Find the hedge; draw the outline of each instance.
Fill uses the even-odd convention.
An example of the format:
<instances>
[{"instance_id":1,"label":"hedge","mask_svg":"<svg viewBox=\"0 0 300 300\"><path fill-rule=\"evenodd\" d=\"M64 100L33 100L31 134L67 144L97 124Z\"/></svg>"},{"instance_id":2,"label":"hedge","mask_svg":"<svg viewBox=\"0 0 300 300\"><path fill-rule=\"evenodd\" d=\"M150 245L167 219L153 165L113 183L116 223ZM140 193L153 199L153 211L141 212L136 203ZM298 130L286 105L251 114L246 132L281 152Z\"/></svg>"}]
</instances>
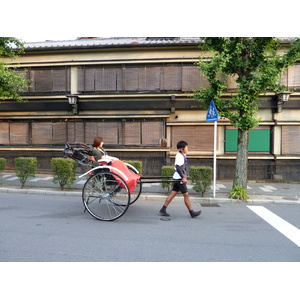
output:
<instances>
[{"instance_id":1,"label":"hedge","mask_svg":"<svg viewBox=\"0 0 300 300\"><path fill-rule=\"evenodd\" d=\"M5 169L7 160L4 158L0 158L0 175Z\"/></svg>"},{"instance_id":2,"label":"hedge","mask_svg":"<svg viewBox=\"0 0 300 300\"><path fill-rule=\"evenodd\" d=\"M197 192L201 193L202 197L204 196L205 192L207 192L211 185L212 181L213 169L210 167L204 166L200 166L202 167L190 167L189 172L191 180L193 185L193 189Z\"/></svg>"},{"instance_id":3,"label":"hedge","mask_svg":"<svg viewBox=\"0 0 300 300\"><path fill-rule=\"evenodd\" d=\"M23 188L28 177L35 177L37 161L37 158L35 157L18 157L14 159L15 164L16 174L19 179L19 180L21 183L21 188Z\"/></svg>"},{"instance_id":4,"label":"hedge","mask_svg":"<svg viewBox=\"0 0 300 300\"><path fill-rule=\"evenodd\" d=\"M77 167L77 163L75 160L68 158L52 158L51 161L51 166L53 177L53 182L55 183L59 183L61 190L65 190L64 189L65 186L70 187L72 186L76 179L75 171Z\"/></svg>"},{"instance_id":5,"label":"hedge","mask_svg":"<svg viewBox=\"0 0 300 300\"><path fill-rule=\"evenodd\" d=\"M163 166L161 169L161 176L164 177L172 177L175 171L174 168L174 166ZM172 180L172 178L168 178L164 179L162 177L162 182L161 184L162 188L167 188L169 193L171 189L173 184L172 182L163 182L167 180Z\"/></svg>"}]
</instances>

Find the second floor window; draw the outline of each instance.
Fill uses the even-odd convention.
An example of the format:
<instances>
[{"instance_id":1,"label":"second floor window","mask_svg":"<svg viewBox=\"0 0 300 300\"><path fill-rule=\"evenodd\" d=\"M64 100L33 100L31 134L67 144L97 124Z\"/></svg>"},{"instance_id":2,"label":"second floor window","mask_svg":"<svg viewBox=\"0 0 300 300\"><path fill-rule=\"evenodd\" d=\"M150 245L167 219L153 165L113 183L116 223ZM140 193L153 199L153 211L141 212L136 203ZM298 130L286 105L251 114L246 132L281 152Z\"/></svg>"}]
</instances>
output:
<instances>
[{"instance_id":1,"label":"second floor window","mask_svg":"<svg viewBox=\"0 0 300 300\"><path fill-rule=\"evenodd\" d=\"M68 67L46 68L35 68L31 67L27 69L20 69L19 72L26 72L26 78L31 81L30 87L24 92L21 94L32 94L36 95L51 94L65 94L70 92L70 71Z\"/></svg>"}]
</instances>

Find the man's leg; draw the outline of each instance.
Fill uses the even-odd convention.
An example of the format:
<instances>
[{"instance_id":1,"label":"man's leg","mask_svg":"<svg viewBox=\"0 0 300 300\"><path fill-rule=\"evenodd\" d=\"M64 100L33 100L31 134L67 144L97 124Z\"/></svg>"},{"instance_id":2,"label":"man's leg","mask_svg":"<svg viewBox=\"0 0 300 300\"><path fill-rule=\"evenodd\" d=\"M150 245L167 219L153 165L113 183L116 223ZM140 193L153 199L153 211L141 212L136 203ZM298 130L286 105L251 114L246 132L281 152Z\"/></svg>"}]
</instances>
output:
<instances>
[{"instance_id":1,"label":"man's leg","mask_svg":"<svg viewBox=\"0 0 300 300\"><path fill-rule=\"evenodd\" d=\"M183 194L184 200L184 202L190 213L190 216L193 218L199 216L201 214L201 210L196 212L193 211L189 196L188 192Z\"/></svg>"},{"instance_id":2,"label":"man's leg","mask_svg":"<svg viewBox=\"0 0 300 300\"><path fill-rule=\"evenodd\" d=\"M160 211L159 211L161 215L166 216L170 216L166 211L167 206L168 206L175 196L177 195L177 191L171 191L170 195L167 197L163 206Z\"/></svg>"},{"instance_id":3,"label":"man's leg","mask_svg":"<svg viewBox=\"0 0 300 300\"><path fill-rule=\"evenodd\" d=\"M189 193L188 192L183 194L184 200L184 202L189 211L193 210L192 209L192 207L189 196Z\"/></svg>"},{"instance_id":4,"label":"man's leg","mask_svg":"<svg viewBox=\"0 0 300 300\"><path fill-rule=\"evenodd\" d=\"M175 191L171 191L170 195L166 198L164 205L165 206L167 207L177 194L179 192Z\"/></svg>"}]
</instances>

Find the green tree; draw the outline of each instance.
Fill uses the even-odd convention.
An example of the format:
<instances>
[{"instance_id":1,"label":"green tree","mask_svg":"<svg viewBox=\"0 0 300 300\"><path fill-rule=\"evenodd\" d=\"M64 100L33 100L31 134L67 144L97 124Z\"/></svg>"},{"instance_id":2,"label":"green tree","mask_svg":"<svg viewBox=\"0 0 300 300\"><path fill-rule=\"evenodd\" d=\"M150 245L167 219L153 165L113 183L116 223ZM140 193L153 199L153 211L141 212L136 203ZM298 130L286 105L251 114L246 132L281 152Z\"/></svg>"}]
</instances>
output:
<instances>
[{"instance_id":1,"label":"green tree","mask_svg":"<svg viewBox=\"0 0 300 300\"><path fill-rule=\"evenodd\" d=\"M18 101L23 101L19 93L23 90L29 85L29 81L25 77L25 73L18 73L14 68L10 67L8 62L4 62L1 58L5 58L14 59L18 57L24 50L24 44L19 40L15 38L11 37L0 37L0 96L0 100L11 99Z\"/></svg>"},{"instance_id":2,"label":"green tree","mask_svg":"<svg viewBox=\"0 0 300 300\"><path fill-rule=\"evenodd\" d=\"M257 126L260 121L257 117L257 113L259 106L258 97L268 91L280 92L288 89L280 83L281 74L288 66L293 65L296 60L300 58L300 38L293 39L288 48L283 53L279 53L279 50L283 49L279 39L267 37L204 37L204 44L199 46L200 48L210 52L210 55L200 57L197 64L200 71L207 79L209 83L209 87L200 87L200 91L194 92L194 98L199 100L203 104L203 108L207 108L211 100L214 100L220 116L228 118L232 125L238 129L238 137L237 154L235 172L233 187L238 186L246 189L247 183L249 130ZM221 99L225 92L228 96L227 86L227 80L230 75L237 84L237 88L236 92L231 94L229 100Z\"/></svg>"}]
</instances>

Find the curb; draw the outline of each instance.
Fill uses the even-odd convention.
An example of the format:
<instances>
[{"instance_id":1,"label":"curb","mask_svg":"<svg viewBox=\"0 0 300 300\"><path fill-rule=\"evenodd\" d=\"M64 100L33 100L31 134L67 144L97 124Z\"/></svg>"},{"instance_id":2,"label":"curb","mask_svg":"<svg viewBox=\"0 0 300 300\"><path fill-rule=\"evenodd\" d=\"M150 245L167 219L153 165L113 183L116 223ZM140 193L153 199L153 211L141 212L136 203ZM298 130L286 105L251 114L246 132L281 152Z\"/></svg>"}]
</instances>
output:
<instances>
[{"instance_id":1,"label":"curb","mask_svg":"<svg viewBox=\"0 0 300 300\"><path fill-rule=\"evenodd\" d=\"M251 194L249 200L245 201L223 197L222 198L200 197L190 195L190 200L193 202L207 203L232 204L242 203L247 204L292 204L296 205L300 204L300 200L285 200L278 196L274 196L271 198L270 196L256 195L258 198L251 199ZM10 188L0 187L0 193L8 193L31 194L42 195L65 196L70 196L81 197L83 192L79 191L70 190L68 191L58 191L50 188L38 189L31 188L33 189ZM162 201L162 202L166 199L167 195L163 195L155 193L141 194L137 201ZM178 194L173 201L182 201L182 196ZM270 198L272 199L266 199L266 197Z\"/></svg>"},{"instance_id":2,"label":"curb","mask_svg":"<svg viewBox=\"0 0 300 300\"><path fill-rule=\"evenodd\" d=\"M48 189L30 189L12 188L0 188L0 192L5 193L10 193L29 194L47 195L62 196L81 196L82 194L82 192L72 191L59 191Z\"/></svg>"}]
</instances>

